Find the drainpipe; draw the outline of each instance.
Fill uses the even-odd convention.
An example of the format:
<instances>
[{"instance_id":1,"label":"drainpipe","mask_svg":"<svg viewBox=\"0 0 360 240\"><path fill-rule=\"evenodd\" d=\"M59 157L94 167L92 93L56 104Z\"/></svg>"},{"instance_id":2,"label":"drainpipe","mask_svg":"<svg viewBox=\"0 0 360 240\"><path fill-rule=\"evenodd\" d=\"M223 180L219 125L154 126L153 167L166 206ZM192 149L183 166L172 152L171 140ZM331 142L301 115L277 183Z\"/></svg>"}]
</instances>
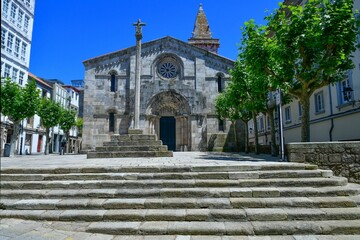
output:
<instances>
[{"instance_id":1,"label":"drainpipe","mask_svg":"<svg viewBox=\"0 0 360 240\"><path fill-rule=\"evenodd\" d=\"M332 141L333 141L332 137L332 133L334 128L334 120L332 116L333 116L333 109L332 98L331 87L329 83L328 88L329 92L330 112L330 116L331 126L329 132L329 140Z\"/></svg>"}]
</instances>

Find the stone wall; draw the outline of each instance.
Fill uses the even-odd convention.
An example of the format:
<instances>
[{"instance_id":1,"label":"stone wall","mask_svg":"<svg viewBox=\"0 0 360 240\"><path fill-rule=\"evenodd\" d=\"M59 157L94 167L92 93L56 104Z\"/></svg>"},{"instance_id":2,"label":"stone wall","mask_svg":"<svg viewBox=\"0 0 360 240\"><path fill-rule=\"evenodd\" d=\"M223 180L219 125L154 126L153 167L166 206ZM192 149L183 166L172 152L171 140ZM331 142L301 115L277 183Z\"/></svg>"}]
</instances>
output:
<instances>
[{"instance_id":1,"label":"stone wall","mask_svg":"<svg viewBox=\"0 0 360 240\"><path fill-rule=\"evenodd\" d=\"M360 141L353 141L349 142L322 142L300 143L290 143L286 145L287 149L287 155L289 162L303 162L315 164L324 169L329 169L333 171L335 175L339 176L343 176L348 178L350 182L360 183Z\"/></svg>"}]
</instances>

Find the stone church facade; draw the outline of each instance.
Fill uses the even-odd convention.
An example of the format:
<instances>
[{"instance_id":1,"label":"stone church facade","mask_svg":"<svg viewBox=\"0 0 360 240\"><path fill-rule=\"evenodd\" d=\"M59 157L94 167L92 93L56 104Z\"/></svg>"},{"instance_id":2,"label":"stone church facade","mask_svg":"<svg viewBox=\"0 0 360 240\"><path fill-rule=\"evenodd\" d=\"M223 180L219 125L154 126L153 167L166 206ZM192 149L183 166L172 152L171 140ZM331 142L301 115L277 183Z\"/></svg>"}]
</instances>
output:
<instances>
[{"instance_id":1,"label":"stone church facade","mask_svg":"<svg viewBox=\"0 0 360 240\"><path fill-rule=\"evenodd\" d=\"M179 151L217 150L234 148L234 142L229 141L228 134L230 127L229 122L219 120L215 112L215 98L225 87L226 83L229 79L229 71L233 66L234 62L217 54L220 40L212 38L207 19L200 4L192 36L187 43L169 36L142 44L141 58L140 117L140 126L144 134L154 134L167 145L170 150ZM128 48L84 61L85 73L83 149L89 150L101 145L105 141L109 141L111 134L127 134L129 129L133 128L134 114L135 80L136 46Z\"/></svg>"}]
</instances>

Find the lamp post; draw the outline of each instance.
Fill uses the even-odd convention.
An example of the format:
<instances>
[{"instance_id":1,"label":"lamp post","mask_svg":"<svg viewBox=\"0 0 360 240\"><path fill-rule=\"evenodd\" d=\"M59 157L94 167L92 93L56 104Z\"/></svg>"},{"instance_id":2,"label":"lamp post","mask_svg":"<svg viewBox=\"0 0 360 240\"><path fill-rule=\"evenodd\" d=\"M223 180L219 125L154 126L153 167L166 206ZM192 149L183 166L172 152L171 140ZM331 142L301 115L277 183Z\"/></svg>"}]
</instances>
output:
<instances>
[{"instance_id":1,"label":"lamp post","mask_svg":"<svg viewBox=\"0 0 360 240\"><path fill-rule=\"evenodd\" d=\"M282 93L280 89L277 89L276 102L279 108L279 119L280 137L280 150L281 154L280 155L282 160L285 160L285 154L284 137L283 121L282 116Z\"/></svg>"},{"instance_id":2,"label":"lamp post","mask_svg":"<svg viewBox=\"0 0 360 240\"><path fill-rule=\"evenodd\" d=\"M21 135L20 140L21 138L20 145L20 155L22 155L23 143L23 121L22 119L20 126L20 133Z\"/></svg>"}]
</instances>

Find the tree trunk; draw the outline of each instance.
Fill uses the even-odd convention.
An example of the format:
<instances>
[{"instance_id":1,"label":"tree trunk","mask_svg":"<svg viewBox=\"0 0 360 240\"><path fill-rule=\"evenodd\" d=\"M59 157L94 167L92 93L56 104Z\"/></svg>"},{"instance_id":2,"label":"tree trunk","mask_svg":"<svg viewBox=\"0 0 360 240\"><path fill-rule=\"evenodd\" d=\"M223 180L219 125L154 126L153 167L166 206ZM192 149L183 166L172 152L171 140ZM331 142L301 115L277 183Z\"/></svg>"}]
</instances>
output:
<instances>
[{"instance_id":1,"label":"tree trunk","mask_svg":"<svg viewBox=\"0 0 360 240\"><path fill-rule=\"evenodd\" d=\"M13 157L14 155L16 142L17 142L19 134L21 130L19 124L20 126L20 121L17 121L13 122L13 133L11 137L10 144L10 153L9 157Z\"/></svg>"},{"instance_id":2,"label":"tree trunk","mask_svg":"<svg viewBox=\"0 0 360 240\"><path fill-rule=\"evenodd\" d=\"M302 107L302 115L301 119L302 123L301 132L301 141L304 142L310 142L310 96L305 95L300 98L300 102Z\"/></svg>"},{"instance_id":3,"label":"tree trunk","mask_svg":"<svg viewBox=\"0 0 360 240\"><path fill-rule=\"evenodd\" d=\"M244 148L245 148L244 150L247 155L249 152L248 145L249 147L249 141L248 126L248 121L243 121L245 126L245 144Z\"/></svg>"},{"instance_id":4,"label":"tree trunk","mask_svg":"<svg viewBox=\"0 0 360 240\"><path fill-rule=\"evenodd\" d=\"M49 128L46 128L46 141L44 154L47 155L49 154L49 147L50 139L49 134L50 136L50 132Z\"/></svg>"},{"instance_id":5,"label":"tree trunk","mask_svg":"<svg viewBox=\"0 0 360 240\"><path fill-rule=\"evenodd\" d=\"M254 112L253 114L252 112L254 125L255 142L255 154L259 154L258 143L258 129L257 124L256 113Z\"/></svg>"},{"instance_id":6,"label":"tree trunk","mask_svg":"<svg viewBox=\"0 0 360 240\"><path fill-rule=\"evenodd\" d=\"M238 147L237 136L236 125L236 121L232 121L233 127L234 136L235 146L235 151L238 152L239 151Z\"/></svg>"},{"instance_id":7,"label":"tree trunk","mask_svg":"<svg viewBox=\"0 0 360 240\"><path fill-rule=\"evenodd\" d=\"M271 143L271 152L272 156L278 156L276 144L276 132L275 128L274 113L275 108L269 108L268 110L267 108L267 113L269 116L270 121L270 125Z\"/></svg>"}]
</instances>

